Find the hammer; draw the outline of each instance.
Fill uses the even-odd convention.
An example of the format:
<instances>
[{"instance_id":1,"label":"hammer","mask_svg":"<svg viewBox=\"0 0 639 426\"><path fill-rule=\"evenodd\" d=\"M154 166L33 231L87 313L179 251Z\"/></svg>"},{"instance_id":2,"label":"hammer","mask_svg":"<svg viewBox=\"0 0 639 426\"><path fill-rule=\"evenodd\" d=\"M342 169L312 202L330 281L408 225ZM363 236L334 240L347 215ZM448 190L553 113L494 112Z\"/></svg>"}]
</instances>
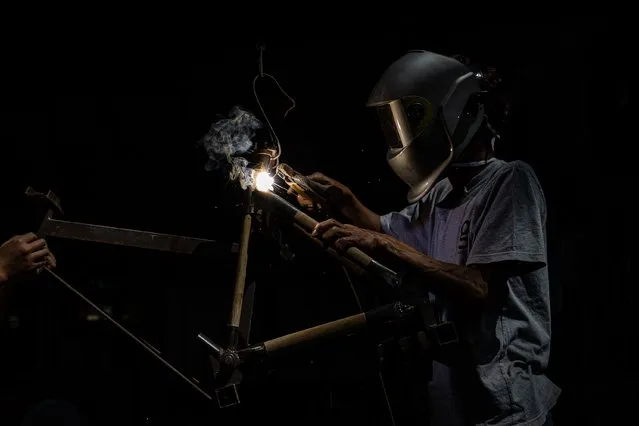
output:
<instances>
[{"instance_id":1,"label":"hammer","mask_svg":"<svg viewBox=\"0 0 639 426\"><path fill-rule=\"evenodd\" d=\"M186 376L169 362L163 358L158 350L142 339L139 338L82 293L60 276L47 267L38 269L38 273L45 271L49 273L56 281L60 283L90 306L104 318L126 335L163 364L176 375L209 400L213 400L211 396L197 385L194 381ZM49 208L45 218L37 234L42 238L46 236L46 229L44 229L47 223L51 218L55 210L60 213L62 212L59 199L50 189L46 194L35 191L32 187L27 187L24 195L33 200L46 203Z\"/></svg>"},{"instance_id":2,"label":"hammer","mask_svg":"<svg viewBox=\"0 0 639 426\"><path fill-rule=\"evenodd\" d=\"M46 235L43 233L46 222L51 219L54 213L64 214L61 206L60 199L53 191L49 190L46 194L41 192L35 191L32 187L28 186L26 189L24 194L27 199L47 208L47 212L44 219L41 223L37 233L35 233L43 239Z\"/></svg>"}]
</instances>

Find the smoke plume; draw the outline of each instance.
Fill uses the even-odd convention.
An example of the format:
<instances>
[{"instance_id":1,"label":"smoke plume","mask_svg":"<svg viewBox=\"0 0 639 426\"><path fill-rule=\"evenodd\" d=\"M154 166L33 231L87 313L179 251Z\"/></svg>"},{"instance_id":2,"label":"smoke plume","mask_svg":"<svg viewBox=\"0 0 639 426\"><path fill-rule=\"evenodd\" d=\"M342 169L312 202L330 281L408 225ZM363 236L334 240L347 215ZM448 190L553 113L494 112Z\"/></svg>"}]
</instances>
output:
<instances>
[{"instance_id":1,"label":"smoke plume","mask_svg":"<svg viewBox=\"0 0 639 426\"><path fill-rule=\"evenodd\" d=\"M228 118L224 118L214 122L202 141L209 159L205 167L208 172L223 166L230 168L228 177L232 180L237 180L242 188L246 189L253 184L253 171L247 167L248 161L240 155L250 152L254 144L252 140L255 136L258 129L262 128L262 123L254 115L236 105L230 110Z\"/></svg>"},{"instance_id":2,"label":"smoke plume","mask_svg":"<svg viewBox=\"0 0 639 426\"><path fill-rule=\"evenodd\" d=\"M231 169L229 175L230 180L237 180L244 191L250 186L254 186L255 183L254 178L254 171L248 167L248 162L245 158L241 157L236 157L232 159Z\"/></svg>"}]
</instances>

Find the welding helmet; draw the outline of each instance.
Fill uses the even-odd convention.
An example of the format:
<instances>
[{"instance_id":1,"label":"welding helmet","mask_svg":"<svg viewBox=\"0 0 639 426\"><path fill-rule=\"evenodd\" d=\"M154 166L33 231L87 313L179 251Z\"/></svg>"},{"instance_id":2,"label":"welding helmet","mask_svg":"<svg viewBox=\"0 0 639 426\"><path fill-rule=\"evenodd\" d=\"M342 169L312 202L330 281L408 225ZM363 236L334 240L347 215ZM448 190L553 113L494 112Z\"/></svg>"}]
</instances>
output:
<instances>
[{"instance_id":1,"label":"welding helmet","mask_svg":"<svg viewBox=\"0 0 639 426\"><path fill-rule=\"evenodd\" d=\"M370 95L366 106L376 109L388 145L387 160L393 170L410 188L407 198L410 203L417 201L429 191L448 165L459 157L479 129L484 117L483 105L473 100L481 92L480 75L455 59L427 51L410 51L391 65L385 72Z\"/></svg>"}]
</instances>

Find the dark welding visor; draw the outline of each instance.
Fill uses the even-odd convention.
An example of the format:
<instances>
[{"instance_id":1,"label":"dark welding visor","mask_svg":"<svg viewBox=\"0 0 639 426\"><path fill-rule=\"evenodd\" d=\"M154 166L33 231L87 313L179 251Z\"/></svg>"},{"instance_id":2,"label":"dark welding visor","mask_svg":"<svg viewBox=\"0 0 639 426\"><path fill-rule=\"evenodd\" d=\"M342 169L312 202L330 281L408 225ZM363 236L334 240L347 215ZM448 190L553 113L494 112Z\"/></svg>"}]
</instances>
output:
<instances>
[{"instance_id":1,"label":"dark welding visor","mask_svg":"<svg viewBox=\"0 0 639 426\"><path fill-rule=\"evenodd\" d=\"M441 108L435 111L428 99L416 96L410 96L373 106L376 110L388 146L387 161L395 173L411 188L408 195L409 202L413 202L422 197L434 184L452 158L452 143L443 119Z\"/></svg>"},{"instance_id":2,"label":"dark welding visor","mask_svg":"<svg viewBox=\"0 0 639 426\"><path fill-rule=\"evenodd\" d=\"M433 119L433 109L431 104L428 100L418 96L408 96L385 103L372 106L375 108L387 143L391 149L400 149L405 147L427 130Z\"/></svg>"}]
</instances>

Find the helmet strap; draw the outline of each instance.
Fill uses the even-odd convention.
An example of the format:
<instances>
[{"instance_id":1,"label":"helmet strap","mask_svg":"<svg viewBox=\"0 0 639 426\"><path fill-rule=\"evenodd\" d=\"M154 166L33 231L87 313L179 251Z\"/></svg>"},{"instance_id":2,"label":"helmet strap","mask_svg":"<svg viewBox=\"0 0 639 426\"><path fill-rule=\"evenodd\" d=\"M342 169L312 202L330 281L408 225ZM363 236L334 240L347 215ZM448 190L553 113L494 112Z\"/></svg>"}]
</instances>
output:
<instances>
[{"instance_id":1,"label":"helmet strap","mask_svg":"<svg viewBox=\"0 0 639 426\"><path fill-rule=\"evenodd\" d=\"M454 146L454 154L453 161L455 161L467 147L470 143L472 139L476 134L485 118L484 108L482 104L478 104L476 114L473 119L469 114L465 114L458 124L454 135L453 136L453 141L454 141L463 134L465 139L458 145ZM471 119L473 120L470 124L466 125Z\"/></svg>"}]
</instances>

